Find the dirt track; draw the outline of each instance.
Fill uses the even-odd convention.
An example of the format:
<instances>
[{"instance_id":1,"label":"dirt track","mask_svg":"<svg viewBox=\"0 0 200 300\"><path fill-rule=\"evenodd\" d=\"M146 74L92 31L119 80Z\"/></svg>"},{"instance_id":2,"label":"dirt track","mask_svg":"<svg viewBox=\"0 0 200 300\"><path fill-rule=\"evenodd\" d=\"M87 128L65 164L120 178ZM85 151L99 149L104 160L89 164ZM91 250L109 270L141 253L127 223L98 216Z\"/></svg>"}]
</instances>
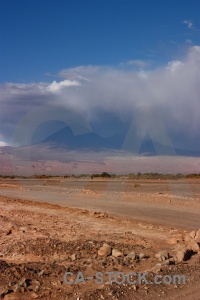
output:
<instances>
[{"instance_id":1,"label":"dirt track","mask_svg":"<svg viewBox=\"0 0 200 300\"><path fill-rule=\"evenodd\" d=\"M63 182L56 181L45 181L35 182L27 181L22 184L13 181L0 183L0 194L7 194L11 197L0 196L0 241L1 245L0 256L0 274L1 278L0 291L4 291L1 299L61 299L81 300L92 299L128 299L167 299L176 300L180 299L193 300L199 299L200 263L200 255L196 254L186 261L178 264L156 266L159 261L155 257L156 252L165 248L173 257L175 246L168 244L167 240L174 236L187 234L182 230L187 228L187 232L200 226L192 218L198 215L199 205L199 187L197 183L190 187L194 194L187 194L183 187L176 184L176 195L172 195L168 185L164 183L157 184L141 182L139 187L134 187L134 183L127 184L119 182L109 186L102 182ZM93 276L96 271L106 272L111 271L127 273L131 271L138 272L148 271L150 275L183 274L187 279L186 285L145 285L127 285L107 284L106 280L102 285L95 284L92 280L88 280L86 284L66 285L62 280L67 269L76 274L81 271L88 276ZM104 242L123 252L124 256L117 258L110 256L106 258L98 257L97 252ZM143 259L127 260L126 254L134 251L138 256L141 252L147 256ZM84 209L62 207L44 202L44 201L58 203L64 206L85 207ZM24 285L13 292L14 287L24 280ZM40 202L25 200L26 199L38 199ZM184 215L187 219L187 223L180 217ZM33 288L34 282L38 283L38 288ZM179 213L179 223L173 219L177 217ZM166 216L171 212L170 219ZM131 209L130 215L126 213Z\"/></svg>"},{"instance_id":2,"label":"dirt track","mask_svg":"<svg viewBox=\"0 0 200 300\"><path fill-rule=\"evenodd\" d=\"M0 195L11 197L13 196L23 199L27 199L59 205L65 207L74 207L92 210L104 211L112 215L117 215L131 219L149 222L156 224L181 228L186 229L200 228L200 189L199 182L189 182L180 181L162 182L154 181L140 182L138 187L134 188L134 182L125 183L124 181L91 181L51 180L49 181L24 181L18 182L22 185L23 189L4 188L0 188Z\"/></svg>"}]
</instances>

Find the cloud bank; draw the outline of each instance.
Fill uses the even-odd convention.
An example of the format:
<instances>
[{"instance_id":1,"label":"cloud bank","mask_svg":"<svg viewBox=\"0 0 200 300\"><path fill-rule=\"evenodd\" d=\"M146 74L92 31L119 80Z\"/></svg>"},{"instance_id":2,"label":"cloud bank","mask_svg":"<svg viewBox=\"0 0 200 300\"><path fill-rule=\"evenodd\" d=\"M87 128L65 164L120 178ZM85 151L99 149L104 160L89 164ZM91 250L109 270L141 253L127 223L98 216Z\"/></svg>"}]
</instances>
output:
<instances>
[{"instance_id":1,"label":"cloud bank","mask_svg":"<svg viewBox=\"0 0 200 300\"><path fill-rule=\"evenodd\" d=\"M142 134L150 126L154 136L161 138L160 123L157 124L158 119L162 123L172 143L176 147L196 150L200 149L200 73L200 46L192 46L185 57L179 60L169 62L166 66L154 69L142 68L147 66L141 61L131 60L128 65L133 65L133 69L120 67L82 66L77 67L60 71L58 75L62 79L51 83L47 82L37 82L28 84L10 83L4 83L0 85L0 133L5 143L14 144L14 139L15 131L21 120L25 118L29 119L28 115L37 110L44 111L44 120L48 121L48 111L51 111L49 114L49 121L53 120L52 111L57 110L64 112L73 112L77 117L80 116L86 120L88 124L97 123L96 130L102 126L101 120L105 115L109 116L109 114L131 127L135 121L133 137ZM20 143L23 143L23 136L26 132L26 125L24 122ZM59 113L57 113L54 119L60 121L64 121L59 119ZM112 132L110 122L108 130ZM136 70L135 65L141 67ZM148 113L144 112L147 107ZM70 120L71 124L74 120Z\"/></svg>"}]
</instances>

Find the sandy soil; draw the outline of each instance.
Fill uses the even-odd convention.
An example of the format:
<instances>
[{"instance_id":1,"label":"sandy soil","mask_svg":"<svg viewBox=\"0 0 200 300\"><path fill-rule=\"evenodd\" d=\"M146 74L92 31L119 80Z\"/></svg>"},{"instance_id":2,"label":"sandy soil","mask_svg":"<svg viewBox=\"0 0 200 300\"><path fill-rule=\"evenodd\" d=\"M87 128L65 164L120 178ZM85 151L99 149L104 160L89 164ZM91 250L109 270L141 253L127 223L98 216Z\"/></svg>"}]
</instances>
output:
<instances>
[{"instance_id":1,"label":"sandy soil","mask_svg":"<svg viewBox=\"0 0 200 300\"><path fill-rule=\"evenodd\" d=\"M22 181L6 180L0 181L0 298L5 299L83 299L179 299L199 299L200 289L199 285L200 277L199 269L200 265L200 252L194 251L182 262L173 261L178 248L182 244L185 236L192 230L196 230L200 227L199 218L199 200L200 191L198 182L186 183L182 181L172 182L155 182L151 181L137 182L137 186L132 182L118 181L114 182L102 181L85 181L55 180L40 181L26 180ZM75 278L80 270L85 277L94 276L96 272L130 272L148 272L148 278L152 278L157 274L162 276L169 275L186 275L186 284L151 284L116 284L113 280L110 284L106 275L103 284L97 284L94 279L86 279L86 284L80 283L69 285L64 282L64 273L73 272ZM104 243L110 244L111 248L121 251L122 255L118 257L110 255L104 257L98 256L98 251ZM171 259L169 265L154 256L159 250L167 250ZM175 238L178 244L169 244L170 238ZM137 256L133 259L128 255L134 251Z\"/></svg>"}]
</instances>

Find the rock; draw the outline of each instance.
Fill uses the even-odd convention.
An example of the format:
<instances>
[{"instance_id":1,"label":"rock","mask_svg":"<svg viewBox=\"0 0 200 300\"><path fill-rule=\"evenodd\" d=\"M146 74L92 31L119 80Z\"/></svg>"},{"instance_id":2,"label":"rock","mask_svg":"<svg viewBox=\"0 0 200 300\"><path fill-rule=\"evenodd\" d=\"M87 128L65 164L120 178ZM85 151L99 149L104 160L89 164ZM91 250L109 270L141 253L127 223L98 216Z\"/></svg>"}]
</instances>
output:
<instances>
[{"instance_id":1,"label":"rock","mask_svg":"<svg viewBox=\"0 0 200 300\"><path fill-rule=\"evenodd\" d=\"M198 252L200 249L199 245L198 244L195 240L191 238L192 239L188 241L187 245L189 249L195 252Z\"/></svg>"},{"instance_id":2,"label":"rock","mask_svg":"<svg viewBox=\"0 0 200 300\"><path fill-rule=\"evenodd\" d=\"M6 287L0 287L0 297L8 293L8 288Z\"/></svg>"},{"instance_id":3,"label":"rock","mask_svg":"<svg viewBox=\"0 0 200 300\"><path fill-rule=\"evenodd\" d=\"M163 260L162 265L170 265L171 262L170 259L168 259L164 261Z\"/></svg>"},{"instance_id":4,"label":"rock","mask_svg":"<svg viewBox=\"0 0 200 300\"><path fill-rule=\"evenodd\" d=\"M174 256L169 259L170 263L171 264L175 264L176 260L177 262L177 258L178 257Z\"/></svg>"},{"instance_id":5,"label":"rock","mask_svg":"<svg viewBox=\"0 0 200 300\"><path fill-rule=\"evenodd\" d=\"M140 253L139 255L139 259L147 258L146 257L144 253Z\"/></svg>"},{"instance_id":6,"label":"rock","mask_svg":"<svg viewBox=\"0 0 200 300\"><path fill-rule=\"evenodd\" d=\"M35 292L32 292L30 295L32 299L35 299L39 297Z\"/></svg>"},{"instance_id":7,"label":"rock","mask_svg":"<svg viewBox=\"0 0 200 300\"><path fill-rule=\"evenodd\" d=\"M12 227L7 227L4 231L4 232L6 235L10 235L12 232Z\"/></svg>"},{"instance_id":8,"label":"rock","mask_svg":"<svg viewBox=\"0 0 200 300\"><path fill-rule=\"evenodd\" d=\"M196 235L196 231L194 230L190 232L189 235L190 237L194 239Z\"/></svg>"},{"instance_id":9,"label":"rock","mask_svg":"<svg viewBox=\"0 0 200 300\"><path fill-rule=\"evenodd\" d=\"M157 263L155 267L161 268L162 266L162 264L161 263Z\"/></svg>"},{"instance_id":10,"label":"rock","mask_svg":"<svg viewBox=\"0 0 200 300\"><path fill-rule=\"evenodd\" d=\"M24 227L20 227L19 230L20 231L24 233L28 231L28 227L26 226L22 226Z\"/></svg>"},{"instance_id":11,"label":"rock","mask_svg":"<svg viewBox=\"0 0 200 300\"><path fill-rule=\"evenodd\" d=\"M136 285L132 285L133 290L136 292L138 288Z\"/></svg>"},{"instance_id":12,"label":"rock","mask_svg":"<svg viewBox=\"0 0 200 300\"><path fill-rule=\"evenodd\" d=\"M183 249L183 250L178 251L176 255L177 261L180 262L187 260L188 249L187 251L187 249Z\"/></svg>"},{"instance_id":13,"label":"rock","mask_svg":"<svg viewBox=\"0 0 200 300\"><path fill-rule=\"evenodd\" d=\"M23 293L25 294L17 292L16 293L12 293L8 294L4 297L4 300L20 300L35 299L39 297L36 293L32 292L33 293Z\"/></svg>"},{"instance_id":14,"label":"rock","mask_svg":"<svg viewBox=\"0 0 200 300\"><path fill-rule=\"evenodd\" d=\"M91 216L95 216L97 218L108 218L108 214L105 212L99 212L93 211L89 213Z\"/></svg>"},{"instance_id":15,"label":"rock","mask_svg":"<svg viewBox=\"0 0 200 300\"><path fill-rule=\"evenodd\" d=\"M158 264L156 265L149 270L155 274L158 274L156 273L160 272L162 265L160 264ZM148 270L147 269L147 271L148 271Z\"/></svg>"},{"instance_id":16,"label":"rock","mask_svg":"<svg viewBox=\"0 0 200 300\"><path fill-rule=\"evenodd\" d=\"M177 242L177 238L173 237L171 238L168 240L167 239L167 244L174 245L176 245L178 241Z\"/></svg>"},{"instance_id":17,"label":"rock","mask_svg":"<svg viewBox=\"0 0 200 300\"><path fill-rule=\"evenodd\" d=\"M37 292L39 290L40 286L40 282L36 280L31 280L31 284L32 285L28 286L28 290L35 292Z\"/></svg>"},{"instance_id":18,"label":"rock","mask_svg":"<svg viewBox=\"0 0 200 300\"><path fill-rule=\"evenodd\" d=\"M189 236L191 235L186 234L184 238L184 240L187 244L192 238Z\"/></svg>"},{"instance_id":19,"label":"rock","mask_svg":"<svg viewBox=\"0 0 200 300\"><path fill-rule=\"evenodd\" d=\"M112 252L112 256L116 257L120 257L123 256L123 253L120 251L116 249L113 249Z\"/></svg>"},{"instance_id":20,"label":"rock","mask_svg":"<svg viewBox=\"0 0 200 300\"><path fill-rule=\"evenodd\" d=\"M10 235L13 231L14 230L16 229L16 224L12 222L8 222L10 223L7 223L5 229L3 231L6 235Z\"/></svg>"},{"instance_id":21,"label":"rock","mask_svg":"<svg viewBox=\"0 0 200 300\"><path fill-rule=\"evenodd\" d=\"M128 257L134 260L136 259L136 253L134 252L132 252L128 254L127 257Z\"/></svg>"},{"instance_id":22,"label":"rock","mask_svg":"<svg viewBox=\"0 0 200 300\"><path fill-rule=\"evenodd\" d=\"M40 286L40 282L36 280L31 280L31 285L36 285Z\"/></svg>"},{"instance_id":23,"label":"rock","mask_svg":"<svg viewBox=\"0 0 200 300\"><path fill-rule=\"evenodd\" d=\"M20 292L22 287L20 285L16 284L12 289L15 293L18 292Z\"/></svg>"},{"instance_id":24,"label":"rock","mask_svg":"<svg viewBox=\"0 0 200 300\"><path fill-rule=\"evenodd\" d=\"M76 260L76 255L74 254L73 253L70 257L71 260L74 261Z\"/></svg>"},{"instance_id":25,"label":"rock","mask_svg":"<svg viewBox=\"0 0 200 300\"><path fill-rule=\"evenodd\" d=\"M107 256L111 254L111 246L106 243L104 243L102 247L98 250L98 255L102 257L105 256Z\"/></svg>"},{"instance_id":26,"label":"rock","mask_svg":"<svg viewBox=\"0 0 200 300\"><path fill-rule=\"evenodd\" d=\"M200 244L200 228L196 233L195 240L196 242Z\"/></svg>"},{"instance_id":27,"label":"rock","mask_svg":"<svg viewBox=\"0 0 200 300\"><path fill-rule=\"evenodd\" d=\"M24 278L20 279L18 283L16 283L20 286L24 286L24 285L26 282L26 278L22 277Z\"/></svg>"},{"instance_id":28,"label":"rock","mask_svg":"<svg viewBox=\"0 0 200 300\"><path fill-rule=\"evenodd\" d=\"M187 244L187 248L190 250L195 251L193 252L198 252L199 250L200 249L198 244L196 240L191 237L190 235L186 235L184 239L186 244Z\"/></svg>"},{"instance_id":29,"label":"rock","mask_svg":"<svg viewBox=\"0 0 200 300\"><path fill-rule=\"evenodd\" d=\"M160 267L160 268L165 265L170 265L170 260L168 259L161 262L162 263L158 263L157 262L156 267Z\"/></svg>"},{"instance_id":30,"label":"rock","mask_svg":"<svg viewBox=\"0 0 200 300\"><path fill-rule=\"evenodd\" d=\"M175 236L175 238L179 241L183 241L183 235L180 233Z\"/></svg>"},{"instance_id":31,"label":"rock","mask_svg":"<svg viewBox=\"0 0 200 300\"><path fill-rule=\"evenodd\" d=\"M159 252L155 254L155 257L159 259L161 261L163 261L164 258L164 260L169 258L169 254L167 250L163 250L159 251Z\"/></svg>"},{"instance_id":32,"label":"rock","mask_svg":"<svg viewBox=\"0 0 200 300\"><path fill-rule=\"evenodd\" d=\"M166 257L163 255L162 254L159 258L159 261L163 261L162 262L166 260Z\"/></svg>"},{"instance_id":33,"label":"rock","mask_svg":"<svg viewBox=\"0 0 200 300\"><path fill-rule=\"evenodd\" d=\"M18 283L13 286L12 289L15 293L22 291L22 288L27 287L26 280L24 277L18 281Z\"/></svg>"},{"instance_id":34,"label":"rock","mask_svg":"<svg viewBox=\"0 0 200 300\"><path fill-rule=\"evenodd\" d=\"M100 212L98 216L97 214L97 218L108 218L108 214L104 212L101 212L101 214Z\"/></svg>"},{"instance_id":35,"label":"rock","mask_svg":"<svg viewBox=\"0 0 200 300\"><path fill-rule=\"evenodd\" d=\"M181 243L182 244L178 244L174 247L173 248L174 251L177 252L181 250L185 249L186 245L185 247L185 244Z\"/></svg>"},{"instance_id":36,"label":"rock","mask_svg":"<svg viewBox=\"0 0 200 300\"><path fill-rule=\"evenodd\" d=\"M183 238L182 234L179 233L177 234L171 238L167 241L168 244L175 245L180 242L183 242Z\"/></svg>"},{"instance_id":37,"label":"rock","mask_svg":"<svg viewBox=\"0 0 200 300\"><path fill-rule=\"evenodd\" d=\"M42 276L44 272L44 270L42 270L37 274L40 276Z\"/></svg>"}]
</instances>

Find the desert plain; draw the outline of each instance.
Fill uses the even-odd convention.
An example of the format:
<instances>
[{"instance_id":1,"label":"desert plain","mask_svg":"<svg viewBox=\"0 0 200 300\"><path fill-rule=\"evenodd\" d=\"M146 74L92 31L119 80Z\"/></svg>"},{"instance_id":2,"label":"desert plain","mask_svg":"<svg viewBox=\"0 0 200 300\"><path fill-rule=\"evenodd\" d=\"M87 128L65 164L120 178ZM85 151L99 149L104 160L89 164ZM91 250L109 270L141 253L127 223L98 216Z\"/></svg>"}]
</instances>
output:
<instances>
[{"instance_id":1,"label":"desert plain","mask_svg":"<svg viewBox=\"0 0 200 300\"><path fill-rule=\"evenodd\" d=\"M116 178L78 178L70 177L66 178L58 177L35 179L17 178L13 179L5 178L0 178L0 299L60 299L81 300L92 299L131 299L177 299L196 300L200 299L200 253L199 249L200 237L200 179L154 180L131 180L124 176ZM147 278L152 278L157 275L164 276L182 275L186 277L186 282L168 284L164 282L157 284L147 284L144 280L141 284L125 282L119 285L113 278L109 281L105 272L114 272L120 278L120 272L124 274L131 272L139 273L148 272ZM64 279L65 272L71 272L74 280L80 271L84 276L85 281L74 284L67 284ZM95 282L95 272L101 272L106 276L100 285ZM110 250L104 253L105 246Z\"/></svg>"}]
</instances>

